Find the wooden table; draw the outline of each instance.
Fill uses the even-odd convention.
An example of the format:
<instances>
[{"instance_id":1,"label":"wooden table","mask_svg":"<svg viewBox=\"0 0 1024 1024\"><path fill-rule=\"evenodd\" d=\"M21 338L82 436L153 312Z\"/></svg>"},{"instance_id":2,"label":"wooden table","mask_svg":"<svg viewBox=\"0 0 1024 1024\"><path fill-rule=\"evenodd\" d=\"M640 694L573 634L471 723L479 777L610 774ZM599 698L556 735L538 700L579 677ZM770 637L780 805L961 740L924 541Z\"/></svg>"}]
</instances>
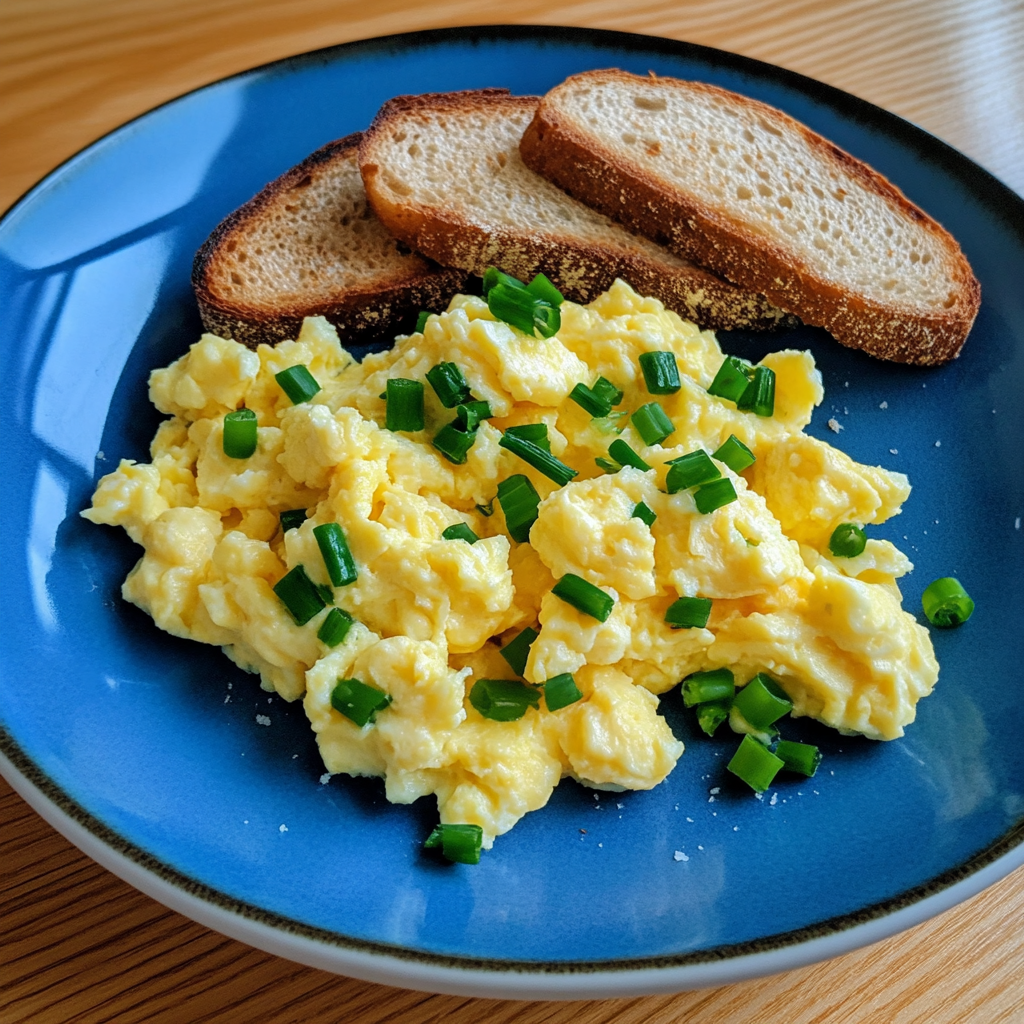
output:
<instances>
[{"instance_id":1,"label":"wooden table","mask_svg":"<svg viewBox=\"0 0 1024 1024\"><path fill-rule=\"evenodd\" d=\"M0 10L0 206L5 207L56 164L116 125L191 88L263 62L325 45L399 31L504 20L614 28L700 42L770 61L837 85L911 119L962 150L1024 194L1024 6L1020 0L670 0L527 0L503 9L464 0L136 0L4 0ZM423 995L337 977L264 954L190 922L135 891L67 844L0 780L0 1022L344 1021L348 1024L481 1021L687 1024L848 1024L852 1022L992 1024L1024 1021L1024 868L965 904L905 934L824 964L719 989L635 1000L529 1004Z\"/></svg>"}]
</instances>

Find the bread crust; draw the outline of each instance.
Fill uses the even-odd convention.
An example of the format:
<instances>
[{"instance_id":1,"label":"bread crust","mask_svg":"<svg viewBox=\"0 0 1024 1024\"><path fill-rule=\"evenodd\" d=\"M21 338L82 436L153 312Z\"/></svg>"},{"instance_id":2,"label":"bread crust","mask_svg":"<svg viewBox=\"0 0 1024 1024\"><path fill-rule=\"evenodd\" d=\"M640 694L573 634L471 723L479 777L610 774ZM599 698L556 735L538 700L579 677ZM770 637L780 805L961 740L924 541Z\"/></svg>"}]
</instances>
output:
<instances>
[{"instance_id":1,"label":"bread crust","mask_svg":"<svg viewBox=\"0 0 1024 1024\"><path fill-rule=\"evenodd\" d=\"M953 305L943 312L926 312L894 303L882 303L823 279L795 254L788 252L737 220L667 183L583 130L558 106L558 93L578 81L598 78L629 84L651 80L615 69L574 75L543 98L521 142L520 151L526 165L582 201L684 257L711 268L728 279L768 297L775 304L798 315L806 323L827 328L839 342L882 359L924 365L943 363L958 356L980 306L980 286L956 241L940 225L910 201L882 175L784 113L758 101L706 84L659 77L656 81L665 88L683 88L740 103L786 132L798 132L817 155L883 198L905 218L912 220L939 239L948 256L957 295Z\"/></svg>"},{"instance_id":2,"label":"bread crust","mask_svg":"<svg viewBox=\"0 0 1024 1024\"><path fill-rule=\"evenodd\" d=\"M454 206L426 205L403 197L398 200L382 180L387 167L386 152L393 131L419 115L478 113L490 117L507 117L511 112L534 113L540 98L512 96L504 89L484 89L459 92L394 97L382 106L364 136L359 151L360 170L372 208L391 233L412 248L443 265L458 267L480 276L492 265L525 280L543 271L571 301L588 302L606 290L618 276L626 280L641 294L653 296L681 315L713 330L740 327L758 330L792 325L797 322L758 294L752 294L693 264L683 267L649 258L642 250L594 243L572 235L542 232L527 224L521 231L487 226L466 219Z\"/></svg>"},{"instance_id":3,"label":"bread crust","mask_svg":"<svg viewBox=\"0 0 1024 1024\"><path fill-rule=\"evenodd\" d=\"M192 270L192 282L205 330L223 337L232 338L252 348L296 337L305 316L322 315L337 327L344 343L362 344L412 330L419 310L441 311L466 284L467 274L451 267L441 267L416 256L407 257L407 273L395 275L372 287L346 289L327 301L271 302L260 306L238 302L218 293L213 275L218 262L227 258L228 246L244 237L248 228L266 214L269 207L288 191L306 186L325 165L355 157L363 133L355 133L328 143L269 184L220 223L196 253Z\"/></svg>"}]
</instances>

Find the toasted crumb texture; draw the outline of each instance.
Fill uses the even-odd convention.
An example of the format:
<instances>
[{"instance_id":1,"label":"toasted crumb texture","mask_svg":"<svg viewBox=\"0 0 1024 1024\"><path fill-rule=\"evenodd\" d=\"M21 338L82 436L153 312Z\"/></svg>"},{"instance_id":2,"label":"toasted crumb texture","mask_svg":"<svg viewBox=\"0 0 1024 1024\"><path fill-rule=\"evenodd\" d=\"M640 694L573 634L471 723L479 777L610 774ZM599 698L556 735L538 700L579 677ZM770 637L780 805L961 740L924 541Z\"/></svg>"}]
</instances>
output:
<instances>
[{"instance_id":1,"label":"toasted crumb texture","mask_svg":"<svg viewBox=\"0 0 1024 1024\"><path fill-rule=\"evenodd\" d=\"M637 231L757 292L810 323L828 328L839 341L883 358L923 364L943 362L957 355L971 327L980 302L980 288L955 239L882 176L798 122L768 105L709 85L608 70L574 75L544 97L520 147L526 164L591 205Z\"/></svg>"},{"instance_id":2,"label":"toasted crumb texture","mask_svg":"<svg viewBox=\"0 0 1024 1024\"><path fill-rule=\"evenodd\" d=\"M573 198L526 167L519 153L519 142L536 109L537 97L511 97L504 89L398 97L383 105L360 146L360 165L367 194L377 215L392 233L418 251L446 265L459 267L481 276L490 264L526 280L542 270L569 298L589 302L620 276L642 293L655 296L683 316L709 328L742 327L765 328L796 322L761 296L739 288L617 224Z\"/></svg>"},{"instance_id":3,"label":"toasted crumb texture","mask_svg":"<svg viewBox=\"0 0 1024 1024\"><path fill-rule=\"evenodd\" d=\"M360 137L358 133L326 145L264 189L220 224L197 254L193 268L193 283L206 329L251 345L294 337L305 316L322 314L337 325L344 340L362 341L408 329L420 309L441 310L466 281L465 273L439 267L406 249L391 236L369 208L356 160Z\"/></svg>"}]
</instances>

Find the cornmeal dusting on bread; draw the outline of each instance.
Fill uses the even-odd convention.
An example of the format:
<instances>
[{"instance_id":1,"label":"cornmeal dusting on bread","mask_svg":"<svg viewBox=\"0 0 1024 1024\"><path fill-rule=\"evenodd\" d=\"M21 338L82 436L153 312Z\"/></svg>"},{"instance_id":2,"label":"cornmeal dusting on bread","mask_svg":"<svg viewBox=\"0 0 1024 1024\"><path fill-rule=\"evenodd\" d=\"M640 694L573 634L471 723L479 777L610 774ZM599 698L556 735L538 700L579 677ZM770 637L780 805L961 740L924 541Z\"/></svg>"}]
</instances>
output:
<instances>
[{"instance_id":1,"label":"cornmeal dusting on bread","mask_svg":"<svg viewBox=\"0 0 1024 1024\"><path fill-rule=\"evenodd\" d=\"M327 772L383 777L388 800L403 803L434 793L442 822L478 824L487 847L527 812L542 807L565 775L600 789L650 789L669 775L684 749L659 712L659 697L692 672L728 666L741 686L762 670L780 681L798 714L881 740L899 736L938 677L928 633L902 607L897 581L912 565L892 543L871 538L857 557L833 556L828 539L839 523L877 524L898 513L910 490L904 475L858 463L803 431L824 394L811 354L787 349L764 358L778 381L774 416L755 415L707 392L724 361L716 338L618 281L589 305L561 304L561 328L551 338L530 338L493 317L483 299L461 296L388 351L354 361L324 318L308 318L296 339L255 351L208 333L174 364L151 374L150 397L167 418L153 441L149 465L126 461L99 482L86 519L124 527L145 552L123 585L123 595L176 635L215 645L287 700L303 699ZM393 378L420 381L442 361L456 364L474 398L490 405L462 465L446 460L430 442L453 415L426 386L423 431L388 431L384 393ZM714 454L731 435L748 448L756 461L741 473L715 462L736 500L702 514L690 489L667 493L669 460L698 450ZM563 487L499 443L508 427L543 424L552 456L577 474ZM468 696L480 679L510 680L533 701L515 721L485 717ZM527 478L540 500L527 542L510 538L498 485L518 475ZM591 387L600 376L622 390L618 435L568 396L578 384ZM223 449L225 415L243 406L256 414L259 444L249 458L230 458ZM274 588L301 566L322 608L300 625ZM355 566L355 579L333 587L317 529L340 527ZM651 398L638 357L651 352L672 353L679 370L679 391ZM602 620L552 592L557 580L576 576L612 606ZM711 599L707 626L672 629L665 613L681 596ZM631 416L655 399L675 429L661 444L646 444ZM274 376L302 363L321 390L294 405ZM599 469L615 439L624 440L651 469ZM537 632L517 676L500 652L528 626ZM341 682L376 709L359 723L338 695ZM321 636L339 608L352 620L333 647ZM570 674L575 690L560 707L544 686ZM635 514L641 502L654 517L652 525Z\"/></svg>"}]
</instances>

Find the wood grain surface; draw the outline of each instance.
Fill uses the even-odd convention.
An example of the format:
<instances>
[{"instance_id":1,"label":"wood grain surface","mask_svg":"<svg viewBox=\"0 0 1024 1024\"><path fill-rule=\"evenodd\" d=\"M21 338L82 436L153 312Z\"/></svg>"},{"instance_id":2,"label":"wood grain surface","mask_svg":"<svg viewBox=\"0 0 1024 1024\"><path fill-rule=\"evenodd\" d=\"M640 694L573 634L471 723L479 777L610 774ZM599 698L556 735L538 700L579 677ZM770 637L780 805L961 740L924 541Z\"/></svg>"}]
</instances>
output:
<instances>
[{"instance_id":1,"label":"wood grain surface","mask_svg":"<svg viewBox=\"0 0 1024 1024\"><path fill-rule=\"evenodd\" d=\"M1017 191L1024 193L1024 5L1018 0L698 0L523 1L511 8L465 0L289 0L2 0L0 15L0 210L73 152L124 121L191 88L269 60L352 39L422 28L507 21L601 27L668 36L739 52L819 78L905 116L967 153ZM195 924L135 891L69 845L0 780L0 1022L350 1022L354 1024L451 1022L685 1024L1010 1024L1024 1023L1024 869L954 910L897 937L826 963L761 980L675 996L569 1003L524 1003L424 995L341 978L262 953Z\"/></svg>"}]
</instances>

